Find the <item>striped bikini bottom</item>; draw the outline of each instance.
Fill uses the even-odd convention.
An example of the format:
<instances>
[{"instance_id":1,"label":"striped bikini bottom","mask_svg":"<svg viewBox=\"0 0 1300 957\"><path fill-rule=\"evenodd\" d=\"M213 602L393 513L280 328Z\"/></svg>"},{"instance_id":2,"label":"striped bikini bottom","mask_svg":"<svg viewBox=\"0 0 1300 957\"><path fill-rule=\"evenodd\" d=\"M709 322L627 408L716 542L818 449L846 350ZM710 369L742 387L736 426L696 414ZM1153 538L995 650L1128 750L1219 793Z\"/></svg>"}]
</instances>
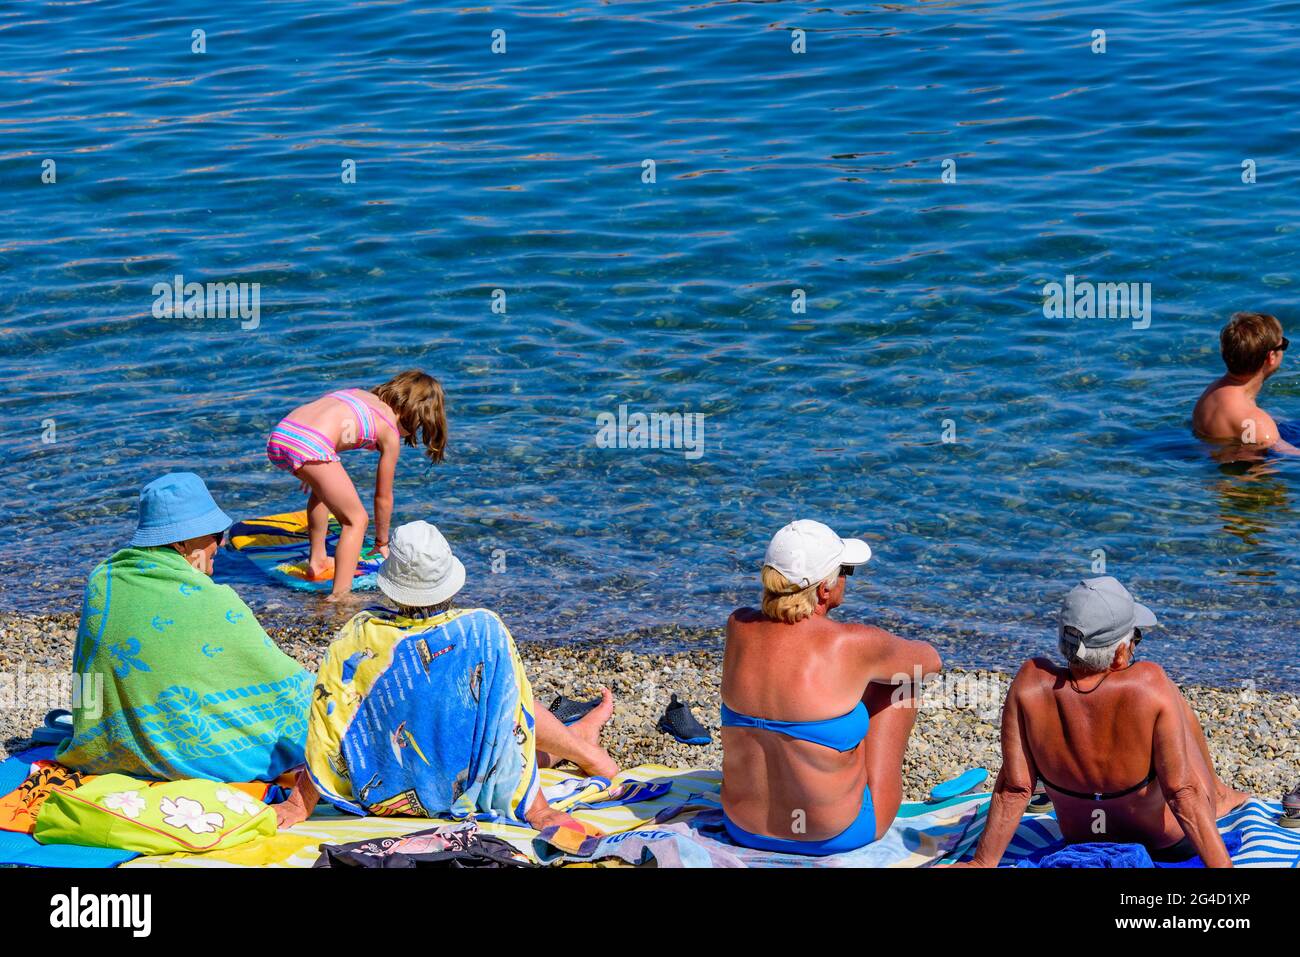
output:
<instances>
[{"instance_id":1,"label":"striped bikini bottom","mask_svg":"<svg viewBox=\"0 0 1300 957\"><path fill-rule=\"evenodd\" d=\"M266 450L268 459L276 467L292 473L309 462L326 462L341 461L330 439L314 429L285 418L275 428L269 437Z\"/></svg>"}]
</instances>

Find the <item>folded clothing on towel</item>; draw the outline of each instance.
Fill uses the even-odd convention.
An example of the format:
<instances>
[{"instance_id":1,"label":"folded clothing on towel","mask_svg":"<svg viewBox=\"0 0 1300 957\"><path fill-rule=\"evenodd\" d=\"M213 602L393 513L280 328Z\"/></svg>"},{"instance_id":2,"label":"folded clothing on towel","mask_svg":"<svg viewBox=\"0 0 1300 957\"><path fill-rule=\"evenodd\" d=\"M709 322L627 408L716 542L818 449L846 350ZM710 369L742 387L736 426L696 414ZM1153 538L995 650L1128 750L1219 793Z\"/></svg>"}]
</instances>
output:
<instances>
[{"instance_id":1,"label":"folded clothing on towel","mask_svg":"<svg viewBox=\"0 0 1300 957\"><path fill-rule=\"evenodd\" d=\"M52 760L42 760L32 763L28 777L17 788L5 794L0 794L0 830L29 834L33 831L40 808L54 790L74 790L86 780L93 778L71 770Z\"/></svg>"},{"instance_id":2,"label":"folded clothing on towel","mask_svg":"<svg viewBox=\"0 0 1300 957\"><path fill-rule=\"evenodd\" d=\"M470 868L532 867L536 865L508 842L498 837L480 832L473 822L462 824L446 825L406 835L361 841L343 845L320 845L321 854L313 868L427 868L431 867Z\"/></svg>"}]
</instances>

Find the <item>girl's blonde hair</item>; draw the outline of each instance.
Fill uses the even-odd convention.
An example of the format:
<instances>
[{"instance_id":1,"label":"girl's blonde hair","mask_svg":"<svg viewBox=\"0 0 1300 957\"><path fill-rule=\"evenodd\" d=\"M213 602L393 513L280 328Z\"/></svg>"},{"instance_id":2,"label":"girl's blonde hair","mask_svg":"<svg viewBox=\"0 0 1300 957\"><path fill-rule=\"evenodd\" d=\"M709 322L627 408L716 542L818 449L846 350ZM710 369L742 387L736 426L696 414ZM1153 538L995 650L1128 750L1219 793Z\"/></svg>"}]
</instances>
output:
<instances>
[{"instance_id":1,"label":"girl's blonde hair","mask_svg":"<svg viewBox=\"0 0 1300 957\"><path fill-rule=\"evenodd\" d=\"M811 616L817 607L817 588L823 581L814 582L805 588L791 582L772 566L764 565L761 572L763 591L761 610L766 617L791 624ZM828 579L825 584L834 585L833 579Z\"/></svg>"},{"instance_id":2,"label":"girl's blonde hair","mask_svg":"<svg viewBox=\"0 0 1300 957\"><path fill-rule=\"evenodd\" d=\"M443 460L448 431L445 410L445 399L442 387L437 379L421 371L408 369L372 390L379 399L391 407L397 416L399 424L407 434L404 441L407 445L415 447L417 430L421 433L427 456L435 464Z\"/></svg>"}]
</instances>

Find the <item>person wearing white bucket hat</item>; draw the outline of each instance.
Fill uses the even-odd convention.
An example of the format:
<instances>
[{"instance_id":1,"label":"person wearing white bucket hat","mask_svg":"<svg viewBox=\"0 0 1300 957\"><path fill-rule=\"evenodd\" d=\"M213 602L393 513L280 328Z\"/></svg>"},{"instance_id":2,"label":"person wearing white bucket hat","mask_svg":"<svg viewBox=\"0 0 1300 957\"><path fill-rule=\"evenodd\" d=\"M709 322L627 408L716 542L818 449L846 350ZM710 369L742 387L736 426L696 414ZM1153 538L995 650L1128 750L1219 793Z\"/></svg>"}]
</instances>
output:
<instances>
[{"instance_id":1,"label":"person wearing white bucket hat","mask_svg":"<svg viewBox=\"0 0 1300 957\"><path fill-rule=\"evenodd\" d=\"M1052 801L1063 838L1072 843L1118 842L1144 844L1153 862L1181 862L1198 855L1206 866L1229 867L1231 860L1215 821L1250 797L1229 787L1217 776L1200 722L1179 690L1157 663L1134 660L1143 630L1157 625L1156 616L1111 575L1081 581L1063 598L1056 639L1064 667L1040 656L1023 664L1005 699L1001 726L1003 763L991 801L987 825L970 866L998 866L1040 779Z\"/></svg>"},{"instance_id":2,"label":"person wearing white bucket hat","mask_svg":"<svg viewBox=\"0 0 1300 957\"><path fill-rule=\"evenodd\" d=\"M453 607L466 581L466 569L436 526L417 520L392 531L389 555L378 571L378 586L393 604L393 609L370 608L351 618L331 645L319 672L308 731L307 762L317 791L333 804L354 813L467 816L489 812L542 829L553 825L584 830L574 818L550 808L541 790L537 770L568 759L593 776L613 777L620 769L599 743L600 730L613 713L613 695L604 687L600 704L574 725L566 726L536 702L512 637L499 616L487 609Z\"/></svg>"},{"instance_id":3,"label":"person wearing white bucket hat","mask_svg":"<svg viewBox=\"0 0 1300 957\"><path fill-rule=\"evenodd\" d=\"M829 614L844 601L847 577L872 558L871 548L861 539L843 539L823 523L800 519L781 528L768 545L761 572L763 591L761 609L740 608L728 619L722 681L723 823L737 844L775 852L824 855L855 849L878 839L890 826L902 801L902 759L915 721L918 684L941 669L940 657L929 643L902 639L874 626L835 621Z\"/></svg>"},{"instance_id":4,"label":"person wearing white bucket hat","mask_svg":"<svg viewBox=\"0 0 1300 957\"><path fill-rule=\"evenodd\" d=\"M450 546L435 525L422 521L417 521L400 527L391 535L389 555L379 569L377 578L380 590L397 604L399 608L436 611L445 608L464 585L466 578L464 566L452 553Z\"/></svg>"}]
</instances>

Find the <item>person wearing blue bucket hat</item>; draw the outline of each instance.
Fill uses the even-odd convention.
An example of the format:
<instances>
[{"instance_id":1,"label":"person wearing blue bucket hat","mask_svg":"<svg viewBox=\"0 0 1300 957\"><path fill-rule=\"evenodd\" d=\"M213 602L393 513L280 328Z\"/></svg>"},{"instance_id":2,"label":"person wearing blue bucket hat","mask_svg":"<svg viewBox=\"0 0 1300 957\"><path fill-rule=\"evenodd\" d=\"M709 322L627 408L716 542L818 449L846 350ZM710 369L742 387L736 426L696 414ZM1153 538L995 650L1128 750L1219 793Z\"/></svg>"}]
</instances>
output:
<instances>
[{"instance_id":1,"label":"person wearing blue bucket hat","mask_svg":"<svg viewBox=\"0 0 1300 957\"><path fill-rule=\"evenodd\" d=\"M1081 580L1064 597L1057 620L1057 648L1062 664L1041 656L1024 663L1007 692L1002 714L1002 767L995 785L983 834L970 866L998 866L1040 781L1052 803L1063 838L1070 844L1142 844L1154 863L1182 863L1198 856L1206 867L1230 867L1233 863L1215 821L1244 803L1250 796L1227 785L1216 773L1202 726L1178 687L1155 661L1137 661L1136 650L1144 631L1157 625L1156 615L1110 575Z\"/></svg>"},{"instance_id":2,"label":"person wearing blue bucket hat","mask_svg":"<svg viewBox=\"0 0 1300 957\"><path fill-rule=\"evenodd\" d=\"M212 581L213 558L232 519L218 506L200 476L180 471L151 480L140 493L137 524L128 544L93 569L85 590L72 670L83 693L73 700L72 733L60 746L55 758L66 767L88 774L123 774L147 780L207 779L228 782L273 781L305 760L306 722L314 676L276 646L232 587Z\"/></svg>"},{"instance_id":3,"label":"person wearing blue bucket hat","mask_svg":"<svg viewBox=\"0 0 1300 957\"><path fill-rule=\"evenodd\" d=\"M135 547L153 547L169 545L185 557L195 569L206 574L211 574L213 557L224 533L233 523L232 519L217 505L203 480L193 472L177 472L164 475L148 483L140 493L138 523L134 534L128 544Z\"/></svg>"}]
</instances>

